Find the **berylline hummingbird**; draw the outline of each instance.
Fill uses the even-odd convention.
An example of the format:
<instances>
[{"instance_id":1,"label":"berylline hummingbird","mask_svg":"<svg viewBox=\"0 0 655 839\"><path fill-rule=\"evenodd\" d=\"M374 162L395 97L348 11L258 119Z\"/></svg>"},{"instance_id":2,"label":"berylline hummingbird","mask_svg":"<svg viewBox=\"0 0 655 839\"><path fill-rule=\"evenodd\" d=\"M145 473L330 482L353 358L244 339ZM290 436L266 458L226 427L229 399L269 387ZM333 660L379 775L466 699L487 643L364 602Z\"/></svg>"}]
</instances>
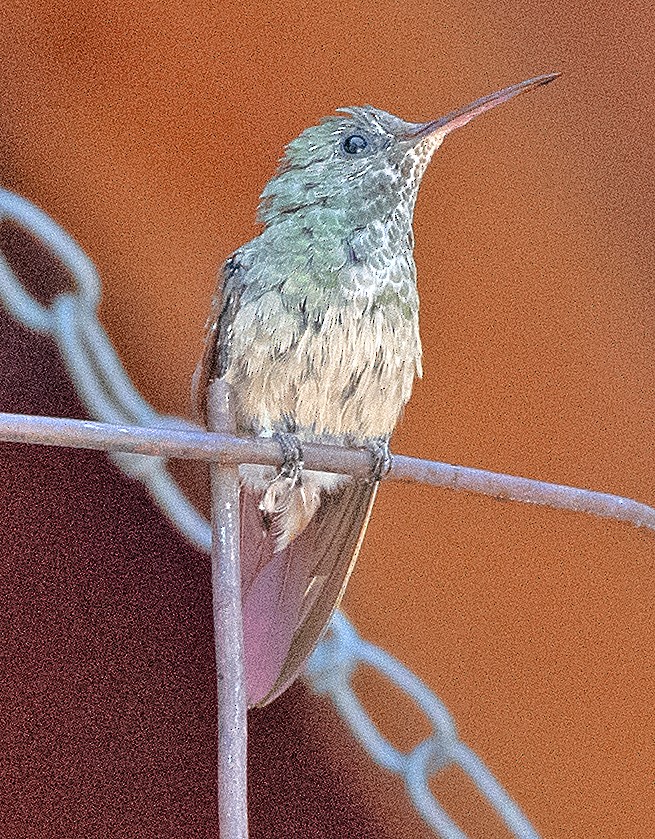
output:
<instances>
[{"instance_id":1,"label":"berylline hummingbird","mask_svg":"<svg viewBox=\"0 0 655 839\"><path fill-rule=\"evenodd\" d=\"M258 216L263 232L233 253L222 268L208 323L204 353L195 376L195 401L204 416L208 381L222 376L233 390L239 435L277 436L288 453L290 440L371 447L378 467L369 482L300 468L298 447L281 472L270 467L241 465L241 556L245 659L249 705L264 705L284 691L296 677L326 627L343 594L363 538L391 434L412 391L413 379L422 374L412 220L419 184L431 158L449 133L505 101L554 80L556 72L515 84L430 122L412 123L370 106L345 108L304 131L287 146L278 170L262 192Z\"/></svg>"}]
</instances>

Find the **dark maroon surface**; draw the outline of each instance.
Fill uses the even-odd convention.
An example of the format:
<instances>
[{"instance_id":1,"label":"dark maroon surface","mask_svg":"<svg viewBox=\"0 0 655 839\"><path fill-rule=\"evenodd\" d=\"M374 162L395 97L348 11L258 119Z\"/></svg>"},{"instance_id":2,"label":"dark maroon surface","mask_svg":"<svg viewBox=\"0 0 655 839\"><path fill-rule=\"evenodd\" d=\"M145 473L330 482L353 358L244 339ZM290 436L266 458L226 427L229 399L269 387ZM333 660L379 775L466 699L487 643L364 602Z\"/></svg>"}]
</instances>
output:
<instances>
[{"instance_id":1,"label":"dark maroon surface","mask_svg":"<svg viewBox=\"0 0 655 839\"><path fill-rule=\"evenodd\" d=\"M154 837L217 837L215 761L216 725L209 558L188 545L153 504L142 485L126 477L101 453L0 443L0 837ZM373 765L345 730L329 705L298 684L270 707L250 714L250 801L252 837L378 837L430 835L412 811L399 784ZM0 308L0 411L85 417L52 341L27 332ZM43 271L28 247L20 257Z\"/></svg>"}]
</instances>

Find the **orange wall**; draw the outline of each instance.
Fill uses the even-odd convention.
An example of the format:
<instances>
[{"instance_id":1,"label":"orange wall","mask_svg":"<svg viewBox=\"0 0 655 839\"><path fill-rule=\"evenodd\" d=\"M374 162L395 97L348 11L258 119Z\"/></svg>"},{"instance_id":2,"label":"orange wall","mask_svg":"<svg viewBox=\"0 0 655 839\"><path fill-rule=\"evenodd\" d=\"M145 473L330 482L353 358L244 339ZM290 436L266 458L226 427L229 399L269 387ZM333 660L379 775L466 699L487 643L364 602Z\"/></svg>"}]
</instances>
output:
<instances>
[{"instance_id":1,"label":"orange wall","mask_svg":"<svg viewBox=\"0 0 655 839\"><path fill-rule=\"evenodd\" d=\"M655 62L651 5L595 3L428 3L421 0L376 3L259 3L55 4L27 1L3 14L0 99L0 178L50 212L78 239L97 263L104 281L103 321L140 388L162 411L187 412L189 387L217 264L253 233L257 197L287 140L336 106L369 102L410 119L428 119L502 86L556 68L566 74L557 83L490 114L450 138L434 160L422 189L415 220L426 371L393 444L398 451L612 491L655 503L655 314L653 302L655 167L652 82ZM345 606L367 638L383 644L427 680L452 709L463 736L489 763L546 837L653 836L652 611L655 537L623 525L408 486L384 486ZM407 721L391 709L388 696L369 689L369 702L386 730L401 732ZM453 778L438 785L455 813L470 806Z\"/></svg>"}]
</instances>

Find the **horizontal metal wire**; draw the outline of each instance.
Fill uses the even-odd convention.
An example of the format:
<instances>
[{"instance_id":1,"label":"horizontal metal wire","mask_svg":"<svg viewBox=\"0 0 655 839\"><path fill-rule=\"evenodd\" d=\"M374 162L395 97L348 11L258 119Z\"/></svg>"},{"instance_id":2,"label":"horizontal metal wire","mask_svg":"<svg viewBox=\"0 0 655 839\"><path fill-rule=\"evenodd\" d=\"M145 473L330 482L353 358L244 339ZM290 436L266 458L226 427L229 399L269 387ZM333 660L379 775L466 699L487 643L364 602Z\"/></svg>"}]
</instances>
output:
<instances>
[{"instance_id":1,"label":"horizontal metal wire","mask_svg":"<svg viewBox=\"0 0 655 839\"><path fill-rule=\"evenodd\" d=\"M282 466L283 457L279 444L272 439L248 438L171 428L168 422L165 427L147 427L109 424L78 420L0 413L0 441L24 442L147 455L163 458L191 459L227 465L245 463ZM384 479L425 483L435 487L480 493L502 500L512 500L615 519L655 531L655 508L625 497L478 469L395 455L391 469ZM367 451L327 445L303 443L304 463L306 469L347 474L364 479L371 475L371 455Z\"/></svg>"}]
</instances>

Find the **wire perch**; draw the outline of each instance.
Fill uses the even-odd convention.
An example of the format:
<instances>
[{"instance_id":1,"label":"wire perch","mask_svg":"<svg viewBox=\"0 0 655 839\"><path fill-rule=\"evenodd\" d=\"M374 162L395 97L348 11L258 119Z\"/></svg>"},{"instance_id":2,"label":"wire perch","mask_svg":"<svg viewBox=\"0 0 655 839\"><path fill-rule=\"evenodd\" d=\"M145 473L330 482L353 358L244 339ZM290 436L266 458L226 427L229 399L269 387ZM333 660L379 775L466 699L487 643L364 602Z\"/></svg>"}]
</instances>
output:
<instances>
[{"instance_id":1,"label":"wire perch","mask_svg":"<svg viewBox=\"0 0 655 839\"><path fill-rule=\"evenodd\" d=\"M238 466L212 463L210 467L212 506L211 522L212 532L211 569L217 692L218 739L218 794L219 834L224 839L248 839L247 788L247 706L244 664L244 648L241 603L239 486ZM210 382L208 400L208 423L212 431L235 432L235 421L230 389L223 381L217 379Z\"/></svg>"},{"instance_id":2,"label":"wire perch","mask_svg":"<svg viewBox=\"0 0 655 839\"><path fill-rule=\"evenodd\" d=\"M0 413L0 441L65 446L170 458L190 459L231 466L246 463L281 466L282 458L279 446L274 440L259 438L242 438L222 433L212 433L167 427L145 427L26 415ZM499 499L517 501L614 519L655 531L655 508L635 500L616 495L473 468L403 456L395 454L392 467L385 480L416 482L447 489L480 493ZM371 460L368 451L308 443L303 446L305 468L351 475L358 478L370 476Z\"/></svg>"}]
</instances>

